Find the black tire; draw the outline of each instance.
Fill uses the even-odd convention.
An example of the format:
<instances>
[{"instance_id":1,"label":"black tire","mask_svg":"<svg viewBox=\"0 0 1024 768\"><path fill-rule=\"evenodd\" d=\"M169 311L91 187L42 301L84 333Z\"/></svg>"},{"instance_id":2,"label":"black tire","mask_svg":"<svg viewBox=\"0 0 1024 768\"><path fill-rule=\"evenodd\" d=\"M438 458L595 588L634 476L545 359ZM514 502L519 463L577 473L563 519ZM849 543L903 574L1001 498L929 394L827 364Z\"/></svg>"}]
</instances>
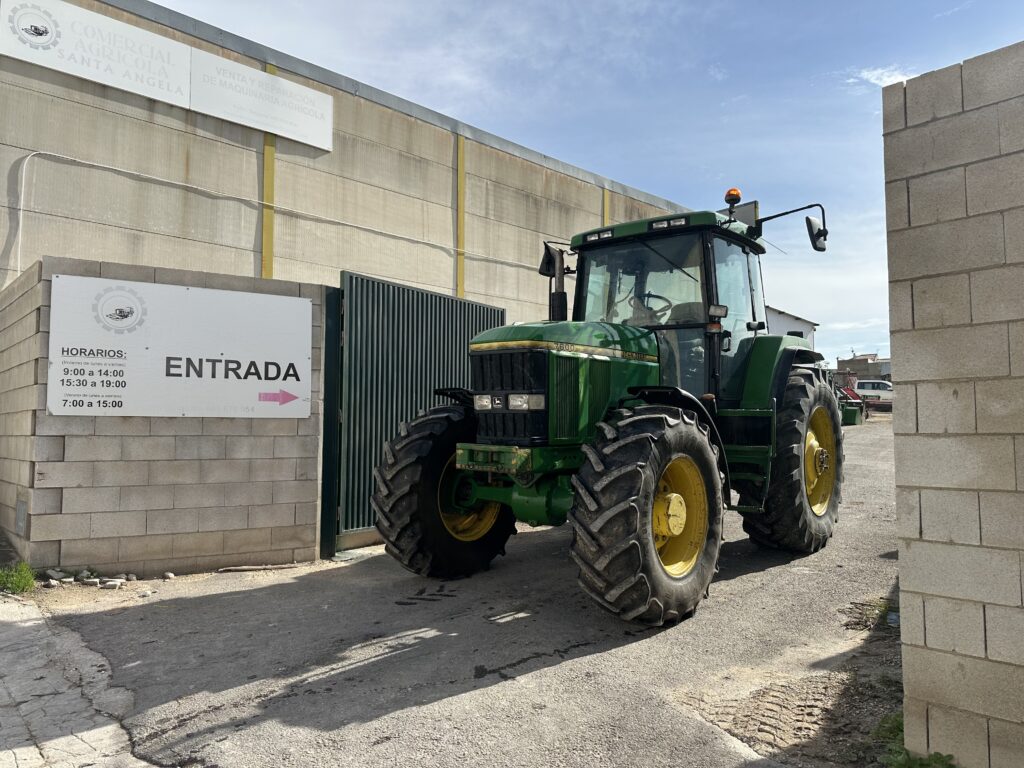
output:
<instances>
[{"instance_id":1,"label":"black tire","mask_svg":"<svg viewBox=\"0 0 1024 768\"><path fill-rule=\"evenodd\" d=\"M803 553L813 553L824 547L833 534L838 518L843 478L843 441L840 410L833 392L810 371L795 369L789 375L782 405L777 415L776 426L777 451L771 469L770 483L763 514L744 514L743 528L753 541L761 546ZM811 416L820 407L827 412L835 438L835 455L828 458L835 463L835 479L833 491L822 514L815 514L808 497L804 479L805 439Z\"/></svg>"},{"instance_id":2,"label":"black tire","mask_svg":"<svg viewBox=\"0 0 1024 768\"><path fill-rule=\"evenodd\" d=\"M462 406L445 406L432 409L410 422L401 424L399 435L385 446L385 460L374 471L376 490L370 501L376 515L376 527L384 539L386 551L410 571L419 575L446 578L463 577L488 568L493 559L504 552L505 543L515 530L515 521L511 510L502 506L489 530L475 541L464 541L455 537L445 525L440 513L439 488L442 476L454 457L457 442L473 442L475 435L474 421Z\"/></svg>"},{"instance_id":3,"label":"black tire","mask_svg":"<svg viewBox=\"0 0 1024 768\"><path fill-rule=\"evenodd\" d=\"M595 442L583 448L587 459L573 480L576 496L570 515L573 531L571 555L579 567L579 584L601 606L624 619L654 626L675 622L692 613L705 594L716 571L722 531L722 479L707 427L699 423L694 412L665 406L642 406L616 410L608 421L599 423ZM707 530L703 546L691 571L680 577L671 576L662 564L654 539L653 504L656 487L670 461L687 456L699 471L707 507Z\"/></svg>"}]
</instances>

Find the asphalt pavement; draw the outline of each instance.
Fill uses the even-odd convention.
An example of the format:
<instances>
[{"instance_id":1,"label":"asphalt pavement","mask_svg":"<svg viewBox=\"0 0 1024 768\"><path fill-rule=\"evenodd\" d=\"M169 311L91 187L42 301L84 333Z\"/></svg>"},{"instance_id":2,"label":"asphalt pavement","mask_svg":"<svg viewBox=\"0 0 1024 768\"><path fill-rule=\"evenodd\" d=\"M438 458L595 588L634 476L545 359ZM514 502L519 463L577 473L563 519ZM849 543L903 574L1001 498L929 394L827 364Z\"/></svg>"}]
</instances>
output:
<instances>
[{"instance_id":1,"label":"asphalt pavement","mask_svg":"<svg viewBox=\"0 0 1024 768\"><path fill-rule=\"evenodd\" d=\"M849 605L883 598L892 591L896 577L891 419L877 418L846 430L846 484L837 535L823 551L807 558L760 550L748 542L734 513L728 513L719 574L694 617L672 628L654 631L626 624L602 611L577 588L567 528L523 531L490 571L459 581L424 580L407 573L376 547L353 561L265 573L199 575L166 582L139 582L106 594L80 586L40 592L37 601L52 634L79 644L92 674L88 695L102 712L122 724L132 755L106 753L92 764L105 765L134 758L157 765L233 766L662 766L728 767L776 765L703 717L694 701L709 694L740 699L771 681L797 679L833 670L865 640L865 634L844 627ZM17 638L17 625L0 609L0 630ZM64 648L53 663L72 665ZM9 685L14 665L0 668ZM73 669L63 676L75 686Z\"/></svg>"}]
</instances>

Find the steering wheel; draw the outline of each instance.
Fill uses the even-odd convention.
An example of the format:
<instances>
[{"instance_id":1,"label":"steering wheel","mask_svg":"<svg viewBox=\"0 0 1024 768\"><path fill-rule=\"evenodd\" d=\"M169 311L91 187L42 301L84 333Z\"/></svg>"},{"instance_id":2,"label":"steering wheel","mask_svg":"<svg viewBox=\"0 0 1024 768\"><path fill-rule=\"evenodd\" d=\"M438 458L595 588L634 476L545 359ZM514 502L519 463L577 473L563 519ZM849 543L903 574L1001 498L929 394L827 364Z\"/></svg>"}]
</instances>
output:
<instances>
[{"instance_id":1,"label":"steering wheel","mask_svg":"<svg viewBox=\"0 0 1024 768\"><path fill-rule=\"evenodd\" d=\"M654 315L655 319L660 322L668 313L675 304L666 297L658 294L646 293L641 296L644 302L637 302ZM651 308L645 304L651 299L655 299L664 302L664 306L657 308Z\"/></svg>"}]
</instances>

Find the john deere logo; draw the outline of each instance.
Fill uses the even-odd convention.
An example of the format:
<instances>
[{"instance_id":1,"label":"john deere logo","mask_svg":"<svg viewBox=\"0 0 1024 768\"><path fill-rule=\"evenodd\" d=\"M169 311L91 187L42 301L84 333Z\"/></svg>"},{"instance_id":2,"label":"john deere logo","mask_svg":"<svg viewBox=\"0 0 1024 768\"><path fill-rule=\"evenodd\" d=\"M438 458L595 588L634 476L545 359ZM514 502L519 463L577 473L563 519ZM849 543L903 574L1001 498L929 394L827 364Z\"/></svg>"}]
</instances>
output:
<instances>
[{"instance_id":1,"label":"john deere logo","mask_svg":"<svg viewBox=\"0 0 1024 768\"><path fill-rule=\"evenodd\" d=\"M58 45L61 35L60 27L50 12L35 4L22 4L14 6L9 15L8 20L11 29L21 42L36 50L50 50Z\"/></svg>"},{"instance_id":2,"label":"john deere logo","mask_svg":"<svg viewBox=\"0 0 1024 768\"><path fill-rule=\"evenodd\" d=\"M93 311L96 322L107 330L117 334L132 333L145 323L147 312L146 303L134 290L120 286L105 289L96 295L93 306Z\"/></svg>"}]
</instances>

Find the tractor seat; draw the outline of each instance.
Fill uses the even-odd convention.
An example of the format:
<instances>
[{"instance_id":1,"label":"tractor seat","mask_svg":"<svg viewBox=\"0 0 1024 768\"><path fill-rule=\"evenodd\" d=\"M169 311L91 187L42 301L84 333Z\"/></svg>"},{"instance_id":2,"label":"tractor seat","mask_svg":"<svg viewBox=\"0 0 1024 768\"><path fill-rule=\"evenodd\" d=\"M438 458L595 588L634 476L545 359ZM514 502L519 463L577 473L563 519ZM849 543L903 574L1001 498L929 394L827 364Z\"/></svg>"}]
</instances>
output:
<instances>
[{"instance_id":1,"label":"tractor seat","mask_svg":"<svg viewBox=\"0 0 1024 768\"><path fill-rule=\"evenodd\" d=\"M706 312L703 302L686 302L674 305L671 310L665 324L704 323L706 319Z\"/></svg>"}]
</instances>

